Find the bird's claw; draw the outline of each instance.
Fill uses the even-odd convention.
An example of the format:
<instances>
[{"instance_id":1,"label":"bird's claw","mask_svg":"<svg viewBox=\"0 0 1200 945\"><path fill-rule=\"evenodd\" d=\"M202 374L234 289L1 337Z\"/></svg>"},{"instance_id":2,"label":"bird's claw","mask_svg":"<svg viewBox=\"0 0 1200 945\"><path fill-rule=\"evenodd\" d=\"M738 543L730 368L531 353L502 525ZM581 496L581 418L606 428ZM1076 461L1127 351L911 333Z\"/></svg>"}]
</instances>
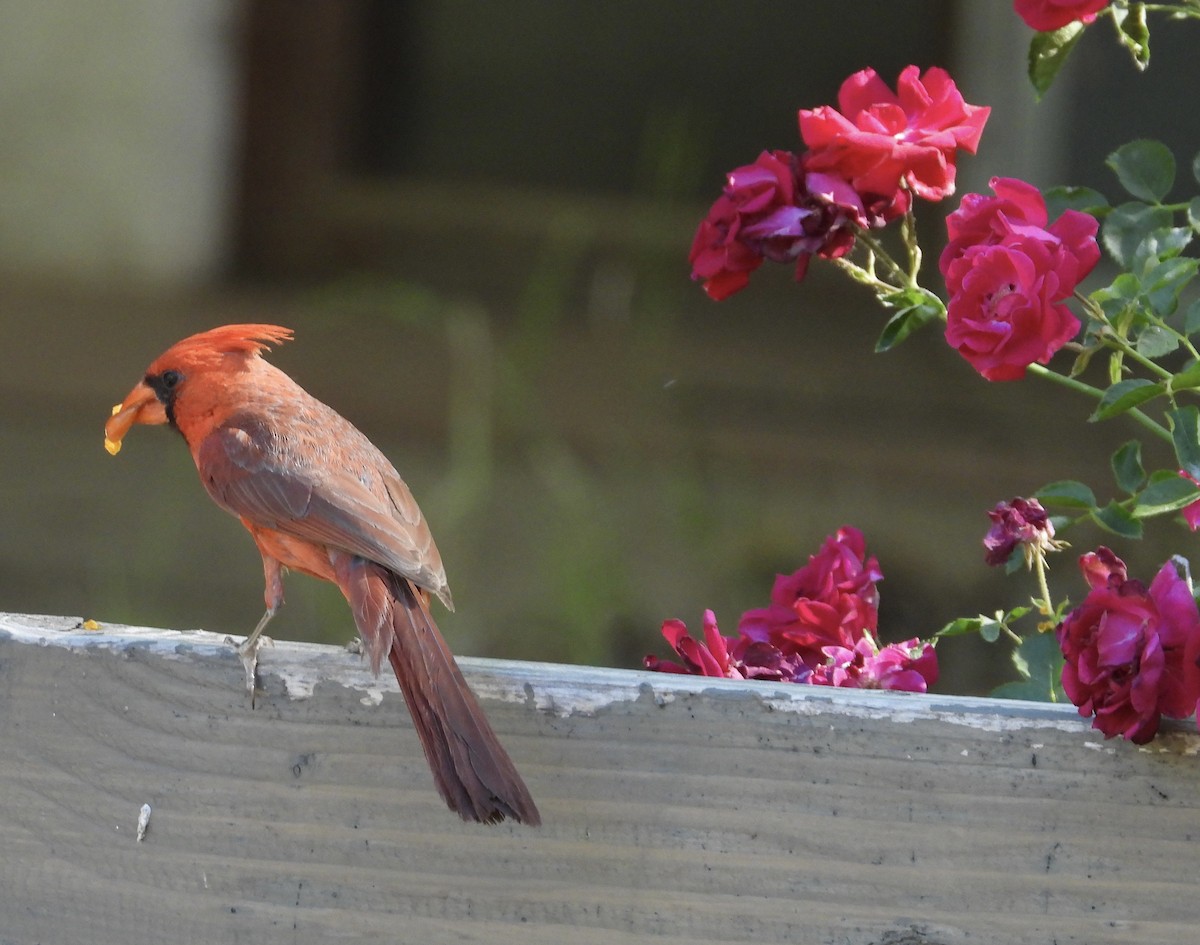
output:
<instances>
[{"instance_id":1,"label":"bird's claw","mask_svg":"<svg viewBox=\"0 0 1200 945\"><path fill-rule=\"evenodd\" d=\"M251 697L251 706L254 707L257 694L262 691L258 685L258 653L265 644L274 642L270 638L260 633L246 638L243 642L239 643L231 636L225 636L225 643L234 648L242 664L244 670L247 689Z\"/></svg>"}]
</instances>

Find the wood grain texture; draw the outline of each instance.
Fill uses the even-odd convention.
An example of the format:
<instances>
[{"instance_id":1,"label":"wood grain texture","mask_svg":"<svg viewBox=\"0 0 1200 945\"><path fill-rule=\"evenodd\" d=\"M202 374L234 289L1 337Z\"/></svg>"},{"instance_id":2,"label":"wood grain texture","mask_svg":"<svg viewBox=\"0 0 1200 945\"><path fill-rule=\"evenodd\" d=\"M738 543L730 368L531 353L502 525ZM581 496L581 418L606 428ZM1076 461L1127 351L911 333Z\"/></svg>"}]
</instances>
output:
<instances>
[{"instance_id":1,"label":"wood grain texture","mask_svg":"<svg viewBox=\"0 0 1200 945\"><path fill-rule=\"evenodd\" d=\"M1195 943L1196 877L1200 871L1200 736L1182 724L1148 747L1103 741L1070 707L878 693L834 692L553 665L462 660L463 669L543 810L544 827L464 825L439 801L394 681L372 679L359 657L336 648L278 642L262 654L266 698L251 710L235 655L216 635L110 627L87 633L75 618L0 616L0 943L86 942L104 944L335 942L487 943L758 942L914 945L918 943ZM153 809L145 842L135 840L139 808Z\"/></svg>"}]
</instances>

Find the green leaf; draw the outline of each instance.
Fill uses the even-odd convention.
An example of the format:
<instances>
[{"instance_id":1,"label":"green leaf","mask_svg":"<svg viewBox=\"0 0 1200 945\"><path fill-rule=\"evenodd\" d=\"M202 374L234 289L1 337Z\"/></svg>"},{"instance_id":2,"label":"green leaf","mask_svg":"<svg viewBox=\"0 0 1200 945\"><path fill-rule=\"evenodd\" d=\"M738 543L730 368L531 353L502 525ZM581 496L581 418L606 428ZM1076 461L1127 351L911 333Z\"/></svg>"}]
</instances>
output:
<instances>
[{"instance_id":1,"label":"green leaf","mask_svg":"<svg viewBox=\"0 0 1200 945\"><path fill-rule=\"evenodd\" d=\"M1135 254L1145 238L1155 230L1171 227L1173 215L1169 209L1138 202L1128 202L1117 207L1105 219L1102 230L1102 237L1105 247L1117 262L1125 268L1131 268Z\"/></svg>"},{"instance_id":2,"label":"green leaf","mask_svg":"<svg viewBox=\"0 0 1200 945\"><path fill-rule=\"evenodd\" d=\"M1180 293L1195 276L1200 263L1200 259L1192 257L1178 257L1167 259L1150 269L1142 279L1142 289L1148 303L1155 313L1164 317L1173 313L1177 306Z\"/></svg>"},{"instance_id":3,"label":"green leaf","mask_svg":"<svg viewBox=\"0 0 1200 945\"><path fill-rule=\"evenodd\" d=\"M1056 636L1052 633L1037 633L1023 639L1021 645L1014 650L1011 656L1014 667L1021 678L1019 682L1009 682L998 687L991 693L994 697L1036 701L1069 702L1061 686L1061 675L1064 661Z\"/></svg>"},{"instance_id":4,"label":"green leaf","mask_svg":"<svg viewBox=\"0 0 1200 945\"><path fill-rule=\"evenodd\" d=\"M1189 202L1187 210L1187 216L1189 224L1193 230L1200 232L1200 197L1195 197Z\"/></svg>"},{"instance_id":5,"label":"green leaf","mask_svg":"<svg viewBox=\"0 0 1200 945\"><path fill-rule=\"evenodd\" d=\"M1200 409L1193 405L1169 409L1165 411L1171 430L1176 456L1182 469L1194 477L1200 480Z\"/></svg>"},{"instance_id":6,"label":"green leaf","mask_svg":"<svg viewBox=\"0 0 1200 945\"><path fill-rule=\"evenodd\" d=\"M1104 394L1094 413L1088 418L1090 422L1106 420L1125 412L1165 392L1162 384L1139 378L1120 381L1112 385Z\"/></svg>"},{"instance_id":7,"label":"green leaf","mask_svg":"<svg viewBox=\"0 0 1200 945\"><path fill-rule=\"evenodd\" d=\"M883 353L897 346L909 337L912 333L930 322L940 320L944 310L940 300L919 288L898 291L881 297L880 300L885 307L897 309L896 313L889 319L875 346L876 353Z\"/></svg>"},{"instance_id":8,"label":"green leaf","mask_svg":"<svg viewBox=\"0 0 1200 945\"><path fill-rule=\"evenodd\" d=\"M1141 443L1137 440L1130 440L1124 444L1112 455L1111 464L1115 480L1122 491L1132 494L1141 488L1146 479L1146 475L1141 459Z\"/></svg>"},{"instance_id":9,"label":"green leaf","mask_svg":"<svg viewBox=\"0 0 1200 945\"><path fill-rule=\"evenodd\" d=\"M1072 480L1062 480L1045 485L1034 494L1043 504L1088 510L1096 509L1097 504L1094 494L1090 488L1083 483Z\"/></svg>"},{"instance_id":10,"label":"green leaf","mask_svg":"<svg viewBox=\"0 0 1200 945\"><path fill-rule=\"evenodd\" d=\"M1152 265L1156 265L1163 260L1178 256L1193 239L1193 231L1188 227L1166 227L1152 231L1145 236L1135 251L1131 264L1131 270L1141 273Z\"/></svg>"},{"instance_id":11,"label":"green leaf","mask_svg":"<svg viewBox=\"0 0 1200 945\"><path fill-rule=\"evenodd\" d=\"M960 636L977 632L984 621L991 618L976 617L974 618L959 618L950 622L935 633L936 637Z\"/></svg>"},{"instance_id":12,"label":"green leaf","mask_svg":"<svg viewBox=\"0 0 1200 945\"><path fill-rule=\"evenodd\" d=\"M1200 297L1189 305L1186 311L1184 323L1184 333L1189 336L1200 330Z\"/></svg>"},{"instance_id":13,"label":"green leaf","mask_svg":"<svg viewBox=\"0 0 1200 945\"><path fill-rule=\"evenodd\" d=\"M1083 31L1084 25L1079 22L1073 22L1057 30L1037 33L1031 41L1028 53L1028 75L1036 93L1036 97L1039 102L1051 85Z\"/></svg>"},{"instance_id":14,"label":"green leaf","mask_svg":"<svg viewBox=\"0 0 1200 945\"><path fill-rule=\"evenodd\" d=\"M1193 159L1192 164L1192 170L1193 178L1200 184L1200 153L1199 151Z\"/></svg>"},{"instance_id":15,"label":"green leaf","mask_svg":"<svg viewBox=\"0 0 1200 945\"><path fill-rule=\"evenodd\" d=\"M1132 3L1127 10L1114 6L1113 11L1114 21L1117 27L1119 41L1130 53L1136 68L1143 71L1148 67L1150 59L1149 38L1149 31L1146 19L1144 3Z\"/></svg>"},{"instance_id":16,"label":"green leaf","mask_svg":"<svg viewBox=\"0 0 1200 945\"><path fill-rule=\"evenodd\" d=\"M1161 142L1147 139L1139 139L1123 145L1107 157L1106 163L1116 174L1121 185L1133 196L1148 203L1161 203L1173 186L1176 172L1175 158L1169 148Z\"/></svg>"},{"instance_id":17,"label":"green leaf","mask_svg":"<svg viewBox=\"0 0 1200 945\"><path fill-rule=\"evenodd\" d=\"M995 619L982 619L978 629L981 637L985 642L994 643L998 640L1002 629L1001 623Z\"/></svg>"},{"instance_id":18,"label":"green leaf","mask_svg":"<svg viewBox=\"0 0 1200 945\"><path fill-rule=\"evenodd\" d=\"M1152 483L1138 496L1132 513L1135 518L1146 518L1175 511L1200 500L1200 488L1190 481L1172 472L1168 477Z\"/></svg>"},{"instance_id":19,"label":"green leaf","mask_svg":"<svg viewBox=\"0 0 1200 945\"><path fill-rule=\"evenodd\" d=\"M1178 336L1172 330L1156 325L1149 325L1138 334L1136 345L1136 349L1139 353L1148 358L1158 358L1170 353L1178 348L1180 343Z\"/></svg>"},{"instance_id":20,"label":"green leaf","mask_svg":"<svg viewBox=\"0 0 1200 945\"><path fill-rule=\"evenodd\" d=\"M1176 391L1200 388L1200 363L1194 361L1173 376L1170 382L1170 389Z\"/></svg>"},{"instance_id":21,"label":"green leaf","mask_svg":"<svg viewBox=\"0 0 1200 945\"><path fill-rule=\"evenodd\" d=\"M1092 518L1105 530L1122 537L1134 539L1140 539L1143 534L1142 525L1125 509L1114 501L1104 508L1096 510L1092 513Z\"/></svg>"},{"instance_id":22,"label":"green leaf","mask_svg":"<svg viewBox=\"0 0 1200 945\"><path fill-rule=\"evenodd\" d=\"M1046 190L1043 195L1047 206L1048 219L1056 220L1064 210L1071 209L1099 217L1106 215L1111 209L1105 196L1092 188L1077 186L1059 186Z\"/></svg>"}]
</instances>

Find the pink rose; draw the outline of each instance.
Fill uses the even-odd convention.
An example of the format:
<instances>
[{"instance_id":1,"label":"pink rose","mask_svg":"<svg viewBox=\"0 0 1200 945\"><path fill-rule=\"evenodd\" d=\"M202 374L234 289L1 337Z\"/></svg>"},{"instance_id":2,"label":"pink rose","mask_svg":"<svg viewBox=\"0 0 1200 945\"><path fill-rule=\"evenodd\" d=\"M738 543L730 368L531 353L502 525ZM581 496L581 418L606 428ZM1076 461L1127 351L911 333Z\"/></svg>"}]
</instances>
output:
<instances>
[{"instance_id":1,"label":"pink rose","mask_svg":"<svg viewBox=\"0 0 1200 945\"><path fill-rule=\"evenodd\" d=\"M827 647L824 651L829 660L816 668L810 681L812 684L848 688L883 689L923 693L938 680L938 666L935 647L914 638L898 644L891 644L880 649L872 637L864 637L852 647Z\"/></svg>"},{"instance_id":2,"label":"pink rose","mask_svg":"<svg viewBox=\"0 0 1200 945\"><path fill-rule=\"evenodd\" d=\"M709 296L719 301L746 287L750 274L765 260L795 264L797 281L804 277L811 255L837 259L853 247L856 230L867 225L864 207L856 192L844 181L828 175L803 172L795 155L785 151L763 152L755 162L728 173L725 189L697 230L689 257L693 279L702 280Z\"/></svg>"},{"instance_id":3,"label":"pink rose","mask_svg":"<svg viewBox=\"0 0 1200 945\"><path fill-rule=\"evenodd\" d=\"M1110 0L1014 0L1014 9L1030 28L1040 31L1052 31L1077 21L1090 24L1095 18L1095 14L1107 6Z\"/></svg>"},{"instance_id":4,"label":"pink rose","mask_svg":"<svg viewBox=\"0 0 1200 945\"><path fill-rule=\"evenodd\" d=\"M1069 210L1048 226L1045 202L1033 186L1013 179L994 178L991 183L996 196L969 194L946 222L950 240L938 263L948 288L946 341L989 380L1011 380L1023 377L1029 364L1046 362L1079 331L1079 320L1062 303L1097 263L1101 254L1095 239L1098 223L1092 216Z\"/></svg>"},{"instance_id":5,"label":"pink rose","mask_svg":"<svg viewBox=\"0 0 1200 945\"><path fill-rule=\"evenodd\" d=\"M1192 714L1200 697L1200 613L1187 583L1179 576L1172 561L1165 564L1147 589L1141 582L1127 578L1125 564L1107 549L1081 557L1081 568L1092 589L1084 601L1055 629L1065 660L1062 678L1063 688L1082 716L1094 716L1093 727L1110 737L1120 734L1139 745L1154 737L1162 715L1183 718Z\"/></svg>"},{"instance_id":6,"label":"pink rose","mask_svg":"<svg viewBox=\"0 0 1200 945\"><path fill-rule=\"evenodd\" d=\"M987 379L995 381L1021 379L1031 363L1046 364L1059 349L1076 335L1081 323L1065 305L1053 303L1060 290L1054 270L1036 244L1031 247L993 245L971 255L960 290L952 295L947 307L946 340Z\"/></svg>"},{"instance_id":7,"label":"pink rose","mask_svg":"<svg viewBox=\"0 0 1200 945\"><path fill-rule=\"evenodd\" d=\"M1048 214L1043 195L1032 184L1016 179L994 177L988 182L995 195L968 194L964 196L959 208L948 216L946 222L949 241L939 260L939 267L952 294L958 286L949 273L952 263L973 247L1006 243L1028 237L1043 241L1051 251L1062 298L1068 297L1098 263L1101 254L1096 239L1098 221L1090 215L1067 209L1052 225L1048 225ZM960 267L959 272L965 272L968 267Z\"/></svg>"},{"instance_id":8,"label":"pink rose","mask_svg":"<svg viewBox=\"0 0 1200 945\"><path fill-rule=\"evenodd\" d=\"M863 70L844 81L838 96L839 111L829 106L799 112L800 134L810 150L802 159L807 170L832 173L848 181L868 205L875 207L884 221L903 214L909 205L902 184L922 199L939 200L954 191L956 152L961 149L973 154L991 109L967 104L948 74L940 68L929 68L922 76L915 65L902 70L894 94L872 69Z\"/></svg>"}]
</instances>

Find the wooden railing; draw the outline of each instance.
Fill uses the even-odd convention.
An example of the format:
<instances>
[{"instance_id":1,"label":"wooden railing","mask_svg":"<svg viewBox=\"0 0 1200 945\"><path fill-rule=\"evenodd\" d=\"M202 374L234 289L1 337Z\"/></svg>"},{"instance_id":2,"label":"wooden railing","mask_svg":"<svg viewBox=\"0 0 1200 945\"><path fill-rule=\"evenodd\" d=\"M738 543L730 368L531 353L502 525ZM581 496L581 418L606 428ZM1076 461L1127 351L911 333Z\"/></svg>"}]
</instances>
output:
<instances>
[{"instance_id":1,"label":"wooden railing","mask_svg":"<svg viewBox=\"0 0 1200 945\"><path fill-rule=\"evenodd\" d=\"M218 634L104 626L91 632L74 618L1 615L0 620L0 943L271 943L275 942L708 943L1169 943L1198 941L1200 846L1200 734L1181 724L1146 747L1104 740L1069 706L780 686L569 666L463 659L463 669L540 805L544 827L467 825L441 806L393 679L372 679L359 657L338 648L278 642L261 655L265 696L251 709L238 659ZM144 840L137 840L139 811L152 809Z\"/></svg>"}]
</instances>

